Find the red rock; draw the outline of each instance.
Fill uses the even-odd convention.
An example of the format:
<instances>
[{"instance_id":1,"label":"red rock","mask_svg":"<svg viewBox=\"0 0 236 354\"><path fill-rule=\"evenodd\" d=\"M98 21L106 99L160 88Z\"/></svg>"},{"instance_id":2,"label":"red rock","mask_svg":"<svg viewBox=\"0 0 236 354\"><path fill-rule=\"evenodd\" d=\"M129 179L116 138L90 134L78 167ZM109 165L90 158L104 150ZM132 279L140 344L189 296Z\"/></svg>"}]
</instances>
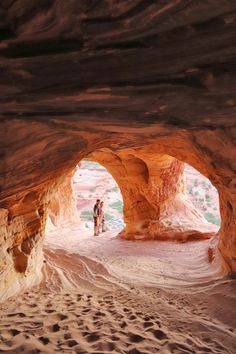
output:
<instances>
[{"instance_id":1,"label":"red rock","mask_svg":"<svg viewBox=\"0 0 236 354\"><path fill-rule=\"evenodd\" d=\"M227 271L233 274L236 270L236 193L235 103L236 67L235 33L236 27L235 15L236 5L234 1L223 1L192 2L186 6L182 6L181 1L157 2L150 7L148 3L136 8L136 2L124 2L118 6L116 1L105 0L92 5L86 1L65 2L60 7L58 1L44 2L43 6L40 1L27 2L23 0L0 5L1 26L0 59L1 70L0 129L1 157L0 176L1 191L0 202L1 289L12 288L17 276L11 251L15 247L20 250L24 240L34 237L34 245L29 255L26 251L28 277L41 267L42 261L41 247L48 207L54 200L55 208L61 214L61 206L57 204L55 196L59 186L81 159L93 153L98 159L100 150L107 148L112 159L109 167L118 181L125 200L125 218L128 225L122 236L131 239L133 234L157 238L172 238L174 230L186 239L197 235L195 221L201 219L188 204L180 192L183 187L180 162L175 159L189 163L210 179L219 192L222 224L219 234L219 249ZM25 267L16 268L25 271Z\"/></svg>"}]
</instances>

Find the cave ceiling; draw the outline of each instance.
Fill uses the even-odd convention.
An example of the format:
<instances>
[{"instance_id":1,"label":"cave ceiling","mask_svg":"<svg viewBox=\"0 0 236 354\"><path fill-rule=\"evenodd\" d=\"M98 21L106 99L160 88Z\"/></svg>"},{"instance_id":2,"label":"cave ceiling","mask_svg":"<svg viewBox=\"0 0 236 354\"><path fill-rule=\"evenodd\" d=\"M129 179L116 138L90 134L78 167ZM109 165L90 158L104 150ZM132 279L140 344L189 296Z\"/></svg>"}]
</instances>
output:
<instances>
[{"instance_id":1,"label":"cave ceiling","mask_svg":"<svg viewBox=\"0 0 236 354\"><path fill-rule=\"evenodd\" d=\"M142 125L157 122L176 127L191 129L199 126L204 128L229 127L235 125L236 102L236 2L231 0L201 0L197 1L185 0L166 0L158 1L130 0L68 0L0 0L0 85L1 89L0 104L0 120L20 119L70 121L79 120L83 122L92 120L120 122L125 125L131 122Z\"/></svg>"}]
</instances>

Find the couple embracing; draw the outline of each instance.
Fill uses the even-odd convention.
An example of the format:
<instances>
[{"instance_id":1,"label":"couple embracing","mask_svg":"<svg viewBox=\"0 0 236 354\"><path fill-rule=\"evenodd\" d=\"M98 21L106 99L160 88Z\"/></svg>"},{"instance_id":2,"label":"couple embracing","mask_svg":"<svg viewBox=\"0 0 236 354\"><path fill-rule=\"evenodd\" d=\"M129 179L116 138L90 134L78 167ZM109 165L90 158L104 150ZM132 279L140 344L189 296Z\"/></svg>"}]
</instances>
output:
<instances>
[{"instance_id":1,"label":"couple embracing","mask_svg":"<svg viewBox=\"0 0 236 354\"><path fill-rule=\"evenodd\" d=\"M97 199L93 209L94 227L94 236L98 236L100 232L100 224L102 228L102 232L105 232L105 218L103 208L104 202L99 199Z\"/></svg>"}]
</instances>

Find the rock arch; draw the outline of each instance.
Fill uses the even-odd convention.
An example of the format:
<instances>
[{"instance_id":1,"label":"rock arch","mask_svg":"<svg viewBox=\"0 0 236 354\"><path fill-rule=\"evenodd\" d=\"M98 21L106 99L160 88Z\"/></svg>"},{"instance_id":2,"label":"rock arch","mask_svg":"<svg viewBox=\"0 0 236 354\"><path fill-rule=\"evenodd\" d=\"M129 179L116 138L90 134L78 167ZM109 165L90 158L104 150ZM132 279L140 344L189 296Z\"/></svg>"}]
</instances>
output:
<instances>
[{"instance_id":1,"label":"rock arch","mask_svg":"<svg viewBox=\"0 0 236 354\"><path fill-rule=\"evenodd\" d=\"M36 250L41 249L48 205L53 195L64 182L66 176L70 175L78 161L88 156L98 162L103 163L120 185L121 190L128 188L128 192L123 192L123 197L132 195L132 202L136 202L140 200L143 205L135 217L132 210L132 203L125 202L125 214L128 219L128 226L122 237L131 238L133 233L140 236L147 235L153 238L160 238L164 232L154 234L158 228L155 222L161 215L165 215L168 221L168 203L162 203L162 208L152 200L168 200L168 194L177 196L183 186L181 162L175 160L186 161L210 179L219 192L221 207L222 225L219 232L220 236L219 248L225 265L229 271L234 271L234 213L234 202L233 195L230 191L233 187L233 172L230 168L230 163L221 165L225 151L219 148L223 141L226 151L231 151L232 142L225 138L225 129L188 131L175 128L174 132L170 132L169 126L157 125L148 125L144 127L129 128L121 125L98 125L91 130L85 121L83 131L81 121L66 121L33 122L22 119L4 123L8 130L8 149L5 156L5 166L3 173L6 182L3 184L1 204L2 264L3 269L8 269L6 276L10 278L3 283L4 288L7 281L11 284L12 272L16 280L19 275L19 269L24 269L20 274L31 273L41 268L42 258L38 257L38 265L35 256ZM29 239L31 244L30 251L27 255L22 248L23 241ZM146 132L150 128L153 132L153 137L147 137ZM135 185L134 174L139 176L139 184ZM19 268L19 262L23 258L25 267ZM171 176L171 183L166 186L167 176ZM131 168L131 177L129 177L129 165L131 161ZM163 183L162 188L154 186L160 185L160 179ZM121 128L126 130L126 134L120 132ZM181 209L188 213L189 207ZM194 236L191 230L188 236ZM180 204L176 203L176 211ZM232 154L227 157L232 160ZM159 158L159 168L156 162ZM140 212L145 212L142 218ZM137 219L143 221L138 224ZM168 231L165 237L169 238ZM174 205L173 200L169 205ZM14 134L15 130L19 135ZM207 150L205 146L207 140Z\"/></svg>"},{"instance_id":2,"label":"rock arch","mask_svg":"<svg viewBox=\"0 0 236 354\"><path fill-rule=\"evenodd\" d=\"M170 239L184 241L191 239L207 238L212 236L216 233L216 229L210 226L188 200L185 192L184 163L168 155L162 154L157 154L155 150L150 149L145 152L145 149L139 148L134 149L129 148L114 152L108 149L104 149L98 150L89 155L89 159L96 161L103 165L112 175L120 188L123 197L124 205L124 219L127 227L120 235L126 239L161 239L166 240Z\"/></svg>"},{"instance_id":3,"label":"rock arch","mask_svg":"<svg viewBox=\"0 0 236 354\"><path fill-rule=\"evenodd\" d=\"M211 180L219 192L222 223L220 231L219 250L229 273L236 274L236 196L236 167L235 126L236 104L235 92L236 74L235 66L236 54L235 46L236 4L231 0L190 2L186 7L181 0L158 2L149 6L148 2L142 2L140 7L137 1L118 2L105 0L93 3L83 0L68 2L61 6L57 0L42 4L40 0L29 2L20 0L0 4L0 13L3 23L1 28L0 59L1 71L0 86L2 90L0 105L0 134L1 154L0 177L1 190L0 199L0 267L3 275L0 286L0 293L9 294L8 289L21 286L37 270L41 270L42 256L40 252L48 205L58 187L71 172L78 161L98 150L108 148L116 154L123 149L132 149L132 155L146 163L136 162L146 179L145 164L149 168L148 182L152 178L150 173L151 165L144 158L151 152L167 155L190 164ZM148 194L140 191L137 197L150 204ZM143 148L143 156L136 156L133 150ZM49 27L51 17L55 19Z\"/></svg>"}]
</instances>

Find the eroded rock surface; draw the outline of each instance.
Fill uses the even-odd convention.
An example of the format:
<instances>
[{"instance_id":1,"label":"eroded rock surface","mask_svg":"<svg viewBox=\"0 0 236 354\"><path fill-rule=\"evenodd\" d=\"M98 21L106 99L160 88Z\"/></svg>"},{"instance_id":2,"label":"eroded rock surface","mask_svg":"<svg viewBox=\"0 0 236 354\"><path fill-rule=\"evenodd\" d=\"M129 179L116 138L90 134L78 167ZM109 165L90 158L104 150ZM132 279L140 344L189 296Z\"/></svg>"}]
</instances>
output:
<instances>
[{"instance_id":1,"label":"eroded rock surface","mask_svg":"<svg viewBox=\"0 0 236 354\"><path fill-rule=\"evenodd\" d=\"M235 92L236 72L235 66L236 54L235 38L236 28L236 4L233 0L207 1L164 0L160 2L107 0L99 1L50 1L2 0L0 6L1 31L0 52L0 65L1 69L0 128L1 160L0 172L1 194L0 198L1 216L1 279L4 289L9 289L29 271L32 275L42 263L41 246L48 206L64 177L71 173L78 161L96 151L105 148L122 155L122 149L144 149L146 153L168 155L190 164L210 179L219 192L222 223L220 231L219 249L227 269L232 273L236 271L236 214L236 171L235 167L236 151L235 143L236 133L235 119L236 109L236 96ZM153 220L160 211L157 206L150 206L150 187L144 188L145 183L156 182L154 177L146 173L145 158L135 164L142 179L142 209L148 214L143 218ZM181 164L172 162L167 168L174 173L172 185L159 189L160 196L180 187ZM168 211L163 209L161 214L166 216L162 221L168 220ZM28 239L33 239L25 248L22 243ZM131 224L127 234L133 230ZM158 193L153 186L152 193ZM136 201L139 196L136 189Z\"/></svg>"},{"instance_id":2,"label":"eroded rock surface","mask_svg":"<svg viewBox=\"0 0 236 354\"><path fill-rule=\"evenodd\" d=\"M54 227L58 228L67 226L71 224L79 222L77 209L76 206L76 199L73 188L72 183L72 178L74 171L74 169L69 175L65 176L62 180L58 185L57 191L54 191L49 203L48 208L48 227Z\"/></svg>"},{"instance_id":3,"label":"eroded rock surface","mask_svg":"<svg viewBox=\"0 0 236 354\"><path fill-rule=\"evenodd\" d=\"M124 203L124 220L126 224L126 228L121 234L122 237L128 239L157 239L168 240L168 239L185 241L189 239L199 239L211 237L217 232L217 227L208 223L197 209L192 204L188 199L186 192L184 169L184 164L178 160L168 155L158 154L150 149L140 148L138 149L123 149L119 152L113 152L107 149L98 150L89 156L89 158L100 163L107 168L115 179L120 188Z\"/></svg>"}]
</instances>

